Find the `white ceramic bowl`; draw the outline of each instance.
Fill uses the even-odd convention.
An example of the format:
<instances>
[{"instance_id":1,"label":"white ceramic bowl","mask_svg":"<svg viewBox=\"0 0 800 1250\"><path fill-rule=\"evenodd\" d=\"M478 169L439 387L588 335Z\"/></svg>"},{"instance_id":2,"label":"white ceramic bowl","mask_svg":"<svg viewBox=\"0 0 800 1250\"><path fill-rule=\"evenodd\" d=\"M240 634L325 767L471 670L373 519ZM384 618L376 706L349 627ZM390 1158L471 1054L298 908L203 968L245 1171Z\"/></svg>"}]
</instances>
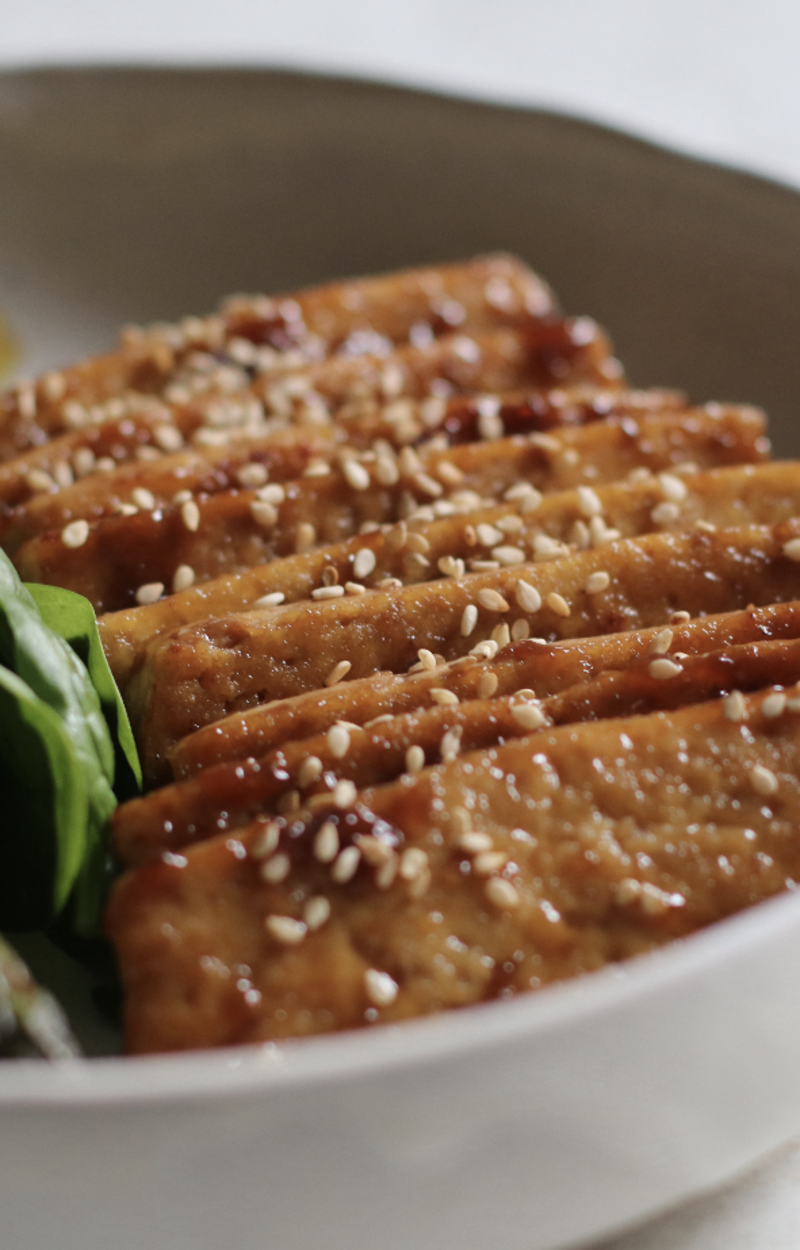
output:
<instances>
[{"instance_id":1,"label":"white ceramic bowl","mask_svg":"<svg viewBox=\"0 0 800 1250\"><path fill-rule=\"evenodd\" d=\"M107 1058L52 1066L29 1062L0 1065L0 1226L3 1244L18 1250L263 1250L342 1250L379 1244L383 1250L552 1250L612 1232L724 1180L791 1135L800 1124L798 960L800 899L789 894L646 958L528 997L392 1028L272 1046L154 1059ZM280 73L67 71L0 75L0 307L20 333L31 372L108 345L115 324L210 308L229 289L269 289L501 247L520 252L552 281L570 311L591 313L611 326L621 355L637 383L683 385L697 398L748 399L768 406L781 452L798 447L792 423L800 375L796 297L800 272L800 199L777 186L679 157L571 119L455 101L372 85Z\"/></svg>"}]
</instances>

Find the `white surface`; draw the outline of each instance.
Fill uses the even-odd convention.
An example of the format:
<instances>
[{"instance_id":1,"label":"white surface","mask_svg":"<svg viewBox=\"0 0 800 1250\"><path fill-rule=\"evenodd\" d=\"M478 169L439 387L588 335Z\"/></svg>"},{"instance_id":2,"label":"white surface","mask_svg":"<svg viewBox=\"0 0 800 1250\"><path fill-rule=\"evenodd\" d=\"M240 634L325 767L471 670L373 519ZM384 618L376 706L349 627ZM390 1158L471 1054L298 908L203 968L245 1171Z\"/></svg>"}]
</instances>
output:
<instances>
[{"instance_id":1,"label":"white surface","mask_svg":"<svg viewBox=\"0 0 800 1250\"><path fill-rule=\"evenodd\" d=\"M279 4L265 0L142 0L121 6L104 0L4 0L0 8L0 64L35 64L58 60L223 63L280 63L363 73L511 101L553 105L610 122L702 154L741 163L800 185L800 76L797 72L800 8L796 0L528 0L298 0Z\"/></svg>"},{"instance_id":2,"label":"white surface","mask_svg":"<svg viewBox=\"0 0 800 1250\"><path fill-rule=\"evenodd\" d=\"M259 0L194 1L146 0L123 6L99 0L5 0L0 7L0 64L11 66L63 61L230 62L280 63L357 72L505 100L551 105L582 113L696 152L750 167L800 185L800 77L796 70L800 7L795 0L535 0L409 0L395 4L366 0L296 0L279 6ZM786 1150L736 1186L613 1243L615 1250L795 1250L800 1242L800 1148Z\"/></svg>"}]
</instances>

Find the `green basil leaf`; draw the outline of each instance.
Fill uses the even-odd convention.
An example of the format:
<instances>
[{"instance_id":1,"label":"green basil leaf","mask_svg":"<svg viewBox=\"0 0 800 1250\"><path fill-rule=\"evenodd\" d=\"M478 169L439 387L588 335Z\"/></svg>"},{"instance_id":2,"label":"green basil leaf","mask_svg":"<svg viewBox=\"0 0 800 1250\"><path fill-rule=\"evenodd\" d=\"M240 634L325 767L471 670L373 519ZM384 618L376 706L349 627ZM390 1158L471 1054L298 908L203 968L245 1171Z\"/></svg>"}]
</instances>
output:
<instances>
[{"instance_id":1,"label":"green basil leaf","mask_svg":"<svg viewBox=\"0 0 800 1250\"><path fill-rule=\"evenodd\" d=\"M94 611L90 602L84 597L72 591L51 585L25 583L40 612L45 624L67 641L87 669L96 692L115 747L116 762L114 788L120 802L140 792L142 785L142 773L133 734L125 707L109 666L101 640Z\"/></svg>"},{"instance_id":2,"label":"green basil leaf","mask_svg":"<svg viewBox=\"0 0 800 1250\"><path fill-rule=\"evenodd\" d=\"M31 690L19 676L0 667L0 786L3 796L3 818L0 827L0 916L4 928L22 930L45 926L64 907L82 868L89 836L89 790L82 763L60 716Z\"/></svg>"}]
</instances>

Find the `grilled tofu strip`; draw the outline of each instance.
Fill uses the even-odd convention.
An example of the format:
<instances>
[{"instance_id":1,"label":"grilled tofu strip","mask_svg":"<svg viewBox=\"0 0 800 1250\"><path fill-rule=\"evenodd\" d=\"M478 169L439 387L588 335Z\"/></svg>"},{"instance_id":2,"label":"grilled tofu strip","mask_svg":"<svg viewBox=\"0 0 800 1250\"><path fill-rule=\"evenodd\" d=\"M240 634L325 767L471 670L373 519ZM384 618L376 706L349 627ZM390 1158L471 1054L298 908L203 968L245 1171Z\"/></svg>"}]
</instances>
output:
<instances>
[{"instance_id":1,"label":"grilled tofu strip","mask_svg":"<svg viewBox=\"0 0 800 1250\"><path fill-rule=\"evenodd\" d=\"M115 888L106 918L126 990L125 1023L128 1049L135 1053L250 1042L402 1019L523 992L650 950L776 894L800 878L800 715L793 709L768 717L763 692L743 698L746 736L720 700L667 712L563 727L463 756L406 780L360 792L344 786L337 801L305 820L289 816L207 840L124 875Z\"/></svg>"},{"instance_id":2,"label":"grilled tofu strip","mask_svg":"<svg viewBox=\"0 0 800 1250\"><path fill-rule=\"evenodd\" d=\"M534 700L530 693L441 705L437 702L446 688L434 688L432 705L364 728L337 722L327 733L286 743L265 755L217 764L192 777L123 804L114 814L114 837L117 854L130 867L156 859L164 850L176 851L191 843L249 823L256 815L290 811L322 801L342 778L350 780L361 790L441 762L445 754L456 748L461 753L492 747L552 726L677 708L732 693L760 689L769 685L794 686L800 678L800 638L787 641L749 643L701 655L683 656L668 679L654 675L652 653L632 662L626 670L609 672L546 698ZM800 699L797 688L787 697ZM779 694L773 706L781 707Z\"/></svg>"},{"instance_id":3,"label":"grilled tofu strip","mask_svg":"<svg viewBox=\"0 0 800 1250\"><path fill-rule=\"evenodd\" d=\"M106 408L132 396L169 396L169 388L199 381L207 373L213 389L216 365L226 367L225 388L239 374L245 383L252 374L273 377L309 368L335 351L348 358L376 353L383 358L399 345L416 343L424 347L441 335L451 337L456 324L461 335L482 334L494 326L525 327L560 324L552 297L540 279L511 257L487 257L459 266L448 266L338 284L275 300L264 297L238 297L225 302L221 315L123 332L119 351L49 375L35 383L22 383L0 397L0 459L8 459L54 436L114 414ZM486 292L503 284L511 295L503 309L486 300ZM403 308L391 311L386 301L391 291L403 293Z\"/></svg>"},{"instance_id":4,"label":"grilled tofu strip","mask_svg":"<svg viewBox=\"0 0 800 1250\"><path fill-rule=\"evenodd\" d=\"M538 638L515 642L499 650L492 658L466 657L454 663L402 675L386 673L336 684L332 687L257 706L213 723L179 740L169 758L175 776L181 779L225 761L260 757L279 747L324 734L338 721L371 729L377 723L431 706L433 689L445 689L461 703L474 700L492 684L496 698L511 697L528 690L543 700L594 680L605 672L624 671L644 658L653 659L650 647L666 627L672 631L672 652L694 656L764 641L800 638L800 601L695 618L686 622L685 616L645 629L550 644Z\"/></svg>"},{"instance_id":5,"label":"grilled tofu strip","mask_svg":"<svg viewBox=\"0 0 800 1250\"><path fill-rule=\"evenodd\" d=\"M474 560L512 563L531 556L543 560L558 554L557 543L577 551L579 542L597 546L616 530L621 537L631 537L655 530L686 530L701 521L724 528L745 523L772 524L800 514L800 462L779 462L699 472L678 479L649 476L646 480L598 487L590 492L570 491L544 495L539 503L527 493L519 500L461 515L365 535L218 578L146 606L107 615L99 621L106 650L118 684L123 688L144 657L146 647L158 635L209 616L250 609L266 596L275 596L274 604L305 599L327 582L342 585L350 595L375 586L388 576L410 584L444 575L458 576L462 560L468 569ZM603 518L603 529L590 530L588 512ZM678 506L665 499L665 491L683 495Z\"/></svg>"},{"instance_id":6,"label":"grilled tofu strip","mask_svg":"<svg viewBox=\"0 0 800 1250\"><path fill-rule=\"evenodd\" d=\"M783 550L797 534L797 526L789 523L773 527L753 526L687 535L655 534L619 542L554 562L481 573L361 596L218 617L168 634L150 648L147 661L128 688L127 696L149 785L169 779L168 758L175 743L195 729L250 706L321 688L345 675L355 679L385 670L401 672L417 661L421 648L449 662L469 653L476 644L498 645L492 634L522 618L532 633L554 641L663 624L677 608L696 616L800 597L800 564ZM587 589L591 575L607 572L609 586L599 593Z\"/></svg>"},{"instance_id":7,"label":"grilled tofu strip","mask_svg":"<svg viewBox=\"0 0 800 1250\"><path fill-rule=\"evenodd\" d=\"M407 447L398 458L344 456L335 470L324 477L300 478L279 490L223 492L171 507L93 522L80 531L80 543L72 546L74 531L48 533L24 543L16 552L16 564L23 578L64 586L87 596L98 612L115 611L141 601L140 586L172 587L177 569L188 566L198 583L322 543L331 543L370 527L420 515L432 519L435 503L475 508L484 500L493 501L521 482L549 491L619 479L634 469L660 471L690 461L699 468L761 459L765 453L761 415L751 410L733 408L712 415L699 409L690 421L674 415L646 415L630 425L627 418L563 429L559 432L457 447L420 456Z\"/></svg>"}]
</instances>

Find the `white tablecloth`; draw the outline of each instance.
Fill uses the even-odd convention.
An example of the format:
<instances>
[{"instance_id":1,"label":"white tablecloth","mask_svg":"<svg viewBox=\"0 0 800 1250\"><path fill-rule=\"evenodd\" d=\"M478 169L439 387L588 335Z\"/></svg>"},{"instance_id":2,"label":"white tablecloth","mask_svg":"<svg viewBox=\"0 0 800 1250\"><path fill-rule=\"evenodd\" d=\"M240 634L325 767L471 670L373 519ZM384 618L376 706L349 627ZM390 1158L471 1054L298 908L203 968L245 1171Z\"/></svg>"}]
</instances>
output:
<instances>
[{"instance_id":1,"label":"white tablecloth","mask_svg":"<svg viewBox=\"0 0 800 1250\"><path fill-rule=\"evenodd\" d=\"M357 73L493 99L566 109L687 150L766 173L800 187L800 74L797 67L800 26L799 0L335 0L294 0L280 5L261 0L142 0L122 5L103 0L2 0L0 7L0 68L63 62L214 63L278 64ZM800 1243L800 1146L785 1147L746 1179L602 1248L612 1250L796 1250Z\"/></svg>"}]
</instances>

